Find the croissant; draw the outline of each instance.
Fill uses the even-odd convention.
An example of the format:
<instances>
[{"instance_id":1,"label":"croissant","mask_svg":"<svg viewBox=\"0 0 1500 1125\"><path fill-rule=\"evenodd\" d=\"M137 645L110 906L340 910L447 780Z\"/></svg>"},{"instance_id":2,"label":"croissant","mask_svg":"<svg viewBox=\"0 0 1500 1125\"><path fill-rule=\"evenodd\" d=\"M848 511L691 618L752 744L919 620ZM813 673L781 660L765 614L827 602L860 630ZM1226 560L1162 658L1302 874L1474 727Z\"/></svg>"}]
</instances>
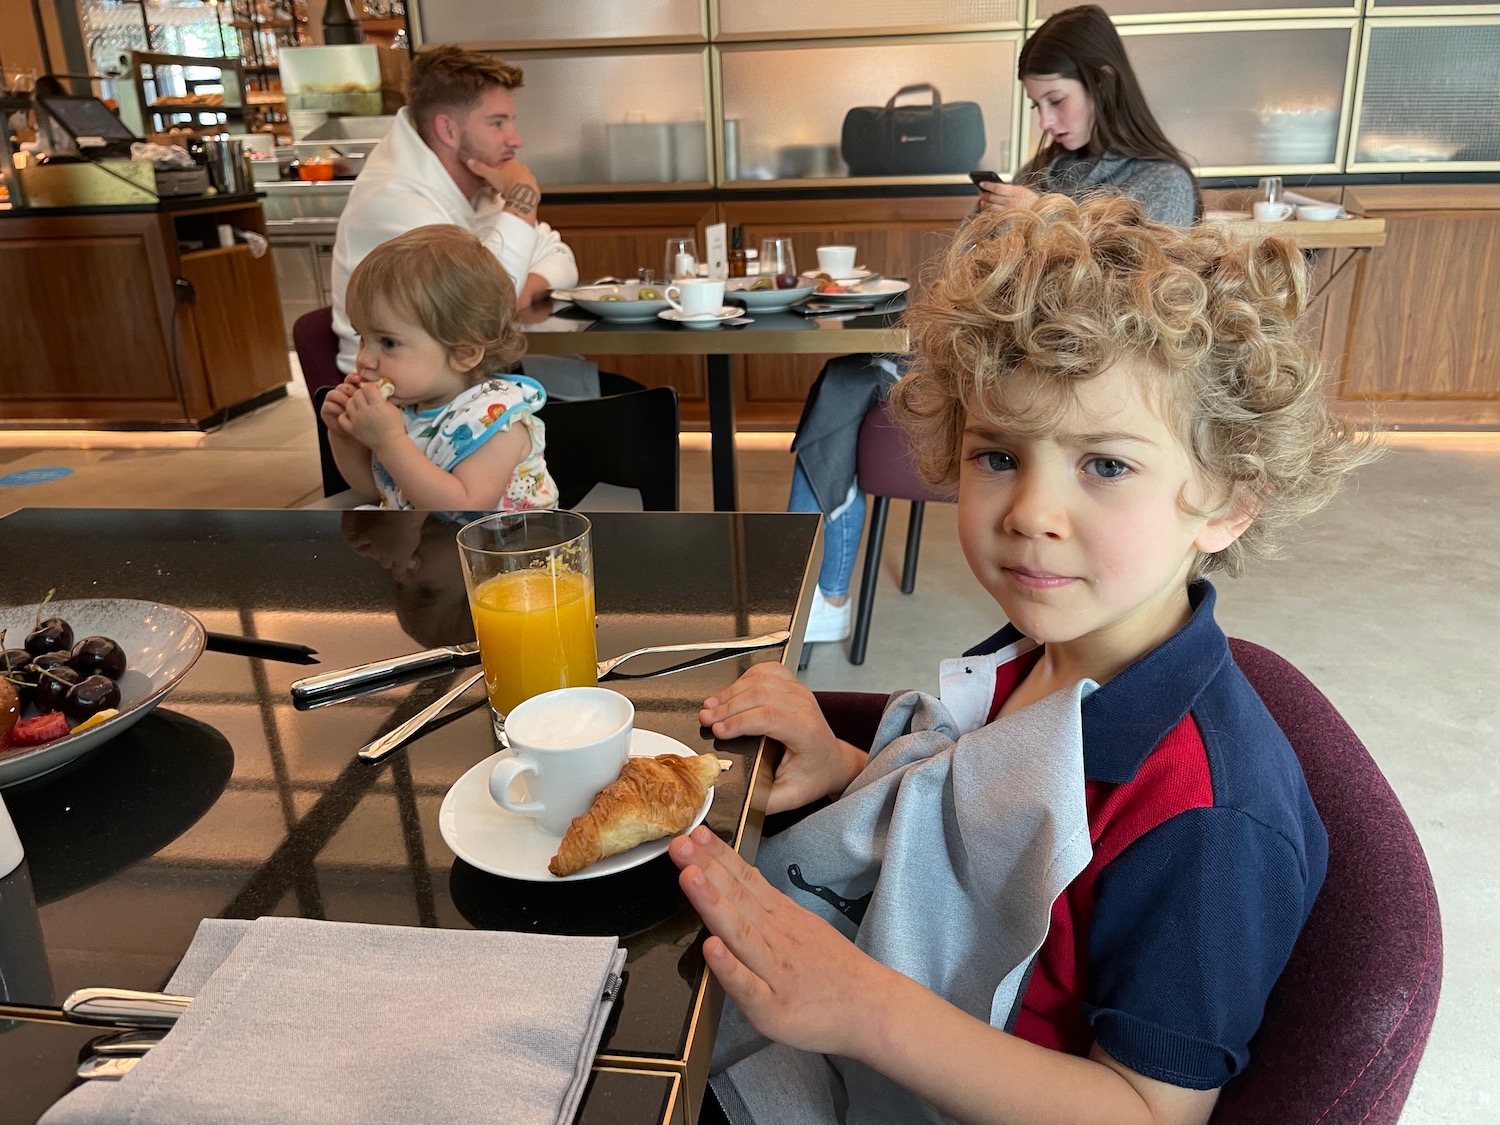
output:
<instances>
[{"instance_id":1,"label":"croissant","mask_svg":"<svg viewBox=\"0 0 1500 1125\"><path fill-rule=\"evenodd\" d=\"M718 758L711 754L684 756L668 754L655 757L633 757L627 760L619 777L597 794L589 811L573 819L547 869L556 876L568 876L607 856L618 854L647 841L681 832L693 822L719 772Z\"/></svg>"}]
</instances>

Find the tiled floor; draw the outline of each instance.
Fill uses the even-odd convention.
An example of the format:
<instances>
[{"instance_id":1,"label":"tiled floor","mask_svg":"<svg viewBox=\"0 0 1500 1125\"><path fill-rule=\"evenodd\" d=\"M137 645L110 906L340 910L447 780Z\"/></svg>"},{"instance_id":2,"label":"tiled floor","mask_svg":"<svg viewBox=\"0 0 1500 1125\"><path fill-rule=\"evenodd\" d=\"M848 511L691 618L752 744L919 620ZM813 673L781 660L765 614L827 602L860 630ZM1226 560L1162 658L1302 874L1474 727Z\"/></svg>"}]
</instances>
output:
<instances>
[{"instance_id":1,"label":"tiled floor","mask_svg":"<svg viewBox=\"0 0 1500 1125\"><path fill-rule=\"evenodd\" d=\"M1256 566L1245 579L1221 583L1221 619L1229 632L1267 644L1293 661L1326 692L1369 746L1415 822L1434 873L1443 914L1446 954L1442 1006L1403 1119L1411 1125L1467 1125L1500 1118L1500 1075L1494 1043L1500 1038L1500 836L1493 817L1500 802L1500 720L1495 676L1488 659L1500 626L1500 435L1395 435L1390 456L1361 472L1356 487L1294 537L1286 559ZM25 505L279 507L298 504L319 493L311 411L305 398L292 397L206 435L88 437L88 449L72 434L46 439L0 431L0 513ZM868 662L851 667L839 646L818 645L804 679L817 688L935 688L935 663L998 627L998 611L969 576L956 543L954 509L944 504L929 507L916 593L903 598L896 589L906 518L905 505L895 504L886 544ZM748 435L740 441L741 501L748 510L781 510L792 470L784 435ZM683 508L704 511L710 506L706 438L690 434L683 442ZM46 483L5 484L18 469L71 468L70 475Z\"/></svg>"}]
</instances>

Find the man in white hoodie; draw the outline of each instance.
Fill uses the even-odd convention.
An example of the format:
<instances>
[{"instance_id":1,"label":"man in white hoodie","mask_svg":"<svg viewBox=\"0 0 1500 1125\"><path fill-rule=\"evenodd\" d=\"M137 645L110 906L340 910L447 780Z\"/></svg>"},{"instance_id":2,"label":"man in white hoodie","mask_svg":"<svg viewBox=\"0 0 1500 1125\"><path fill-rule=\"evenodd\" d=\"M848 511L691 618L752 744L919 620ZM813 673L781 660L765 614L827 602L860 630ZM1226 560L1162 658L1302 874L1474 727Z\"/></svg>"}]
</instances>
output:
<instances>
[{"instance_id":1,"label":"man in white hoodie","mask_svg":"<svg viewBox=\"0 0 1500 1125\"><path fill-rule=\"evenodd\" d=\"M352 269L376 246L418 226L453 223L473 232L498 259L514 283L519 308L533 303L551 290L576 284L578 275L573 253L552 228L536 218L540 194L535 177L515 157L521 145L511 91L522 85L522 71L491 57L449 45L422 50L413 61L408 82L408 106L400 110L389 134L369 154L338 223L332 272L334 327L340 338L339 367L346 373L353 371L359 342L345 311L345 294Z\"/></svg>"}]
</instances>

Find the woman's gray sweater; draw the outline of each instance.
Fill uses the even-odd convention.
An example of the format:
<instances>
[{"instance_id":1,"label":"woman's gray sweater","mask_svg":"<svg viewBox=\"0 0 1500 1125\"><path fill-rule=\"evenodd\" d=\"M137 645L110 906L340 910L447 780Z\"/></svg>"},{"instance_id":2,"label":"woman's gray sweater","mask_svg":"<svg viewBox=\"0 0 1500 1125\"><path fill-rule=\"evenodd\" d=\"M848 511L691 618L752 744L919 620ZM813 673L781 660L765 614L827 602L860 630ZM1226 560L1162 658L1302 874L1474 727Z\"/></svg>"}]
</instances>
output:
<instances>
[{"instance_id":1,"label":"woman's gray sweater","mask_svg":"<svg viewBox=\"0 0 1500 1125\"><path fill-rule=\"evenodd\" d=\"M1107 152L1102 156L1085 156L1065 151L1044 168L1019 176L1017 182L1036 191L1058 193L1077 199L1094 190L1115 190L1141 202L1150 220L1177 226L1190 226L1196 219L1196 198L1194 180L1186 169L1172 161L1120 157Z\"/></svg>"}]
</instances>

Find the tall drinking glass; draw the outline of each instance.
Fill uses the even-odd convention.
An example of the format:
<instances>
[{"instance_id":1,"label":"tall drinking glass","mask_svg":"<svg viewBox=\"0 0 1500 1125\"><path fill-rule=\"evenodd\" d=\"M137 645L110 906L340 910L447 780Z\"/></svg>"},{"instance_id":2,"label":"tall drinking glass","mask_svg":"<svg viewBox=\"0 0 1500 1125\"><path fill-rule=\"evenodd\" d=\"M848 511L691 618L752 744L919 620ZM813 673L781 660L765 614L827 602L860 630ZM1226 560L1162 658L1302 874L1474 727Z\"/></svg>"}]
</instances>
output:
<instances>
[{"instance_id":1,"label":"tall drinking glass","mask_svg":"<svg viewBox=\"0 0 1500 1125\"><path fill-rule=\"evenodd\" d=\"M498 735L505 714L525 699L556 688L596 685L595 602L589 520L576 513L559 509L490 514L463 527L457 537L488 692Z\"/></svg>"},{"instance_id":2,"label":"tall drinking glass","mask_svg":"<svg viewBox=\"0 0 1500 1125\"><path fill-rule=\"evenodd\" d=\"M762 239L759 257L759 275L774 277L777 288L793 288L797 280L797 272L792 239L787 236Z\"/></svg>"}]
</instances>

